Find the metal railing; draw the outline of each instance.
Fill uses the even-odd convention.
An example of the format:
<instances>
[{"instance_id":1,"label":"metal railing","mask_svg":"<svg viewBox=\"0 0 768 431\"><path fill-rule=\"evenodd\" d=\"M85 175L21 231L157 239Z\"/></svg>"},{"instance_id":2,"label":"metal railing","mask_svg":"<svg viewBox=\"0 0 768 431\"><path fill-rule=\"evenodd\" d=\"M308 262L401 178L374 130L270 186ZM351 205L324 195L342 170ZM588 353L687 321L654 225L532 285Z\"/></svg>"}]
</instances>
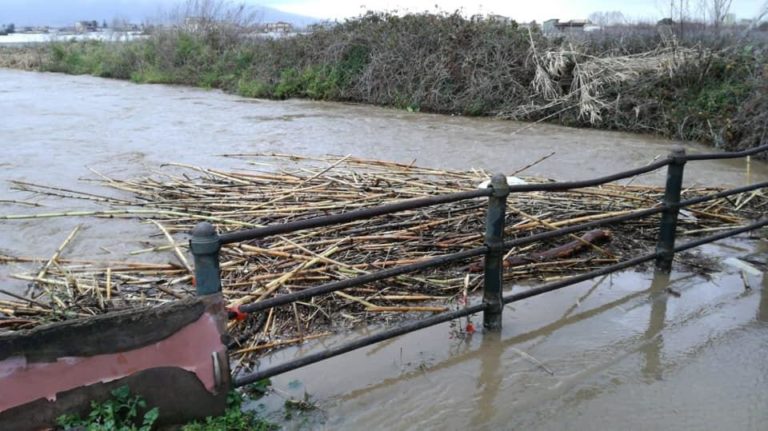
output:
<instances>
[{"instance_id":1,"label":"metal railing","mask_svg":"<svg viewBox=\"0 0 768 431\"><path fill-rule=\"evenodd\" d=\"M612 273L654 260L658 271L670 272L675 253L767 226L768 219L675 246L677 221L679 209L711 200L768 187L767 181L681 201L684 167L687 161L746 157L768 150L768 144L745 151L725 153L687 155L683 148L675 148L668 157L643 167L585 181L514 185L508 185L504 174L494 175L488 188L407 200L396 203L218 235L214 227L206 222L198 224L192 232L190 248L194 257L197 295L215 294L221 291L219 252L222 245L320 227L339 224L410 210L482 197L488 197L484 246L426 259L422 261L369 273L353 278L331 282L264 300L239 306L237 312L254 313L320 295L484 255L484 285L482 302L462 309L438 314L393 328L335 347L245 375L234 378L234 386L241 386L398 336L483 311L483 327L491 332L500 330L504 305L566 287L595 277ZM503 256L512 248L589 229L642 218L661 213L659 239L654 252L514 294L503 296ZM504 235L507 197L512 193L540 191L560 192L600 185L650 172L667 166L667 176L663 200L659 205L625 214L506 241Z\"/></svg>"}]
</instances>

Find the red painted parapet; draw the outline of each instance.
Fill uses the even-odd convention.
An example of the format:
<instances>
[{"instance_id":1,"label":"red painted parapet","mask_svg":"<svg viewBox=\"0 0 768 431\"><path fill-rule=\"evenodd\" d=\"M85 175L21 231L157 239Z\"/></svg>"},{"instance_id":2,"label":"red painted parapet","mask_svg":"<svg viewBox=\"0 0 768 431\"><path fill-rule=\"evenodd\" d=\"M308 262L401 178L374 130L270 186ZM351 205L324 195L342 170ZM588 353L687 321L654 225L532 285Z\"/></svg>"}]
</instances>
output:
<instances>
[{"instance_id":1,"label":"red painted parapet","mask_svg":"<svg viewBox=\"0 0 768 431\"><path fill-rule=\"evenodd\" d=\"M159 424L182 423L191 420L222 413L226 405L226 396L231 384L224 340L226 314L219 295L209 295L154 308L108 314L88 319L59 323L0 336L0 430L42 429L52 425L58 416L65 413L87 413L91 400L107 400L112 389L127 385L133 393L142 396L150 407L158 407L160 414Z\"/></svg>"}]
</instances>

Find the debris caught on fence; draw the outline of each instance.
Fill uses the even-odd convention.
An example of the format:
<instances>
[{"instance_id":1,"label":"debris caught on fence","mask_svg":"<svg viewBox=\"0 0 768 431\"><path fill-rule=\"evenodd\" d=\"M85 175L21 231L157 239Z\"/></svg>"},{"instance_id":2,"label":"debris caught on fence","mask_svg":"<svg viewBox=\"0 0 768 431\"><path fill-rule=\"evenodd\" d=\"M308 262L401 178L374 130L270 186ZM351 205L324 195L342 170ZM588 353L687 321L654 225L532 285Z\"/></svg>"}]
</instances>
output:
<instances>
[{"instance_id":1,"label":"debris caught on fence","mask_svg":"<svg viewBox=\"0 0 768 431\"><path fill-rule=\"evenodd\" d=\"M126 196L117 198L45 185L17 182L14 187L28 192L97 202L104 210L0 216L0 220L76 216L132 217L154 224L159 233L156 245L132 252L126 261L85 260L67 256L66 248L80 230L73 231L51 257L0 256L0 263L23 262L30 271L12 275L31 284L29 293L0 300L0 330L19 330L48 322L161 303L192 295L194 288L185 235L200 221L210 221L222 232L281 223L425 196L470 190L489 177L488 172L440 170L400 163L337 156L309 157L275 154L236 154L249 168L234 172L177 164L169 165L163 173L150 177L121 180L100 175L96 181ZM475 199L224 246L220 256L224 295L233 307L313 286L482 245L486 199ZM260 354L317 337L362 323L381 322L409 313L434 313L458 306L463 290L476 291L483 275L469 271L478 262L467 262L352 288L256 314L230 323L232 357L247 366ZM651 250L656 244L658 216L611 226L609 231L585 232L510 250L505 276L509 281L548 280L594 269ZM517 238L580 223L607 218L658 205L664 189L650 186L613 184L565 193L522 193L509 196L506 237ZM690 234L740 226L761 215L768 202L765 192L758 190L689 207L680 214L679 230ZM141 257L150 253L167 253L169 264L141 263ZM692 188L683 191L683 199L716 192L718 188ZM538 178L524 178L528 182L550 181Z\"/></svg>"}]
</instances>

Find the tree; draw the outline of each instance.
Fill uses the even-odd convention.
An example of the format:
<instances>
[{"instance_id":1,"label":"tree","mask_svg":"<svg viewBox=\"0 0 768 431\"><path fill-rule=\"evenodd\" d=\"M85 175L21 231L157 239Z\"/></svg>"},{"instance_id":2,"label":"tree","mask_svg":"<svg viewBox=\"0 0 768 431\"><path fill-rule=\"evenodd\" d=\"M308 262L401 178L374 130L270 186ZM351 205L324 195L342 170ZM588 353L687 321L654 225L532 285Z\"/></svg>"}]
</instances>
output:
<instances>
[{"instance_id":1,"label":"tree","mask_svg":"<svg viewBox=\"0 0 768 431\"><path fill-rule=\"evenodd\" d=\"M765 17L768 16L768 0L766 0L759 10L757 15L755 18L754 22L756 23L760 21Z\"/></svg>"},{"instance_id":2,"label":"tree","mask_svg":"<svg viewBox=\"0 0 768 431\"><path fill-rule=\"evenodd\" d=\"M708 0L708 7L706 8L712 23L715 28L718 29L725 19L729 12L733 0Z\"/></svg>"}]
</instances>

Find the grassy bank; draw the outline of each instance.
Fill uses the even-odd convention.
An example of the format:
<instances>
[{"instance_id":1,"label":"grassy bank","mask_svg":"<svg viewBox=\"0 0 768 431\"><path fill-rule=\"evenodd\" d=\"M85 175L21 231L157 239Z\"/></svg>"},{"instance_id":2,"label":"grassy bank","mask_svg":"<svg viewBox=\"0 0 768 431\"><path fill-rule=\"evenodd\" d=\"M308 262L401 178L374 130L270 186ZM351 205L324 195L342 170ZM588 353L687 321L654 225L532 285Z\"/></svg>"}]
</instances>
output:
<instances>
[{"instance_id":1,"label":"grassy bank","mask_svg":"<svg viewBox=\"0 0 768 431\"><path fill-rule=\"evenodd\" d=\"M235 26L219 23L191 32L178 29L157 30L146 39L125 43L83 42L52 43L26 52L26 60L13 62L17 55L7 52L0 53L0 65L131 80L142 83L170 83L221 89L248 97L283 99L293 97L360 102L412 110L469 115L492 115L528 121L544 120L574 126L657 134L672 138L700 141L728 149L753 147L768 137L768 55L762 34L721 36L705 35L679 42L673 34L654 28L640 32L628 28L623 35L604 34L577 39L549 38L509 22L484 19L467 19L457 14L425 14L400 16L370 13L359 18L294 37L275 39L249 38Z\"/></svg>"}]
</instances>

